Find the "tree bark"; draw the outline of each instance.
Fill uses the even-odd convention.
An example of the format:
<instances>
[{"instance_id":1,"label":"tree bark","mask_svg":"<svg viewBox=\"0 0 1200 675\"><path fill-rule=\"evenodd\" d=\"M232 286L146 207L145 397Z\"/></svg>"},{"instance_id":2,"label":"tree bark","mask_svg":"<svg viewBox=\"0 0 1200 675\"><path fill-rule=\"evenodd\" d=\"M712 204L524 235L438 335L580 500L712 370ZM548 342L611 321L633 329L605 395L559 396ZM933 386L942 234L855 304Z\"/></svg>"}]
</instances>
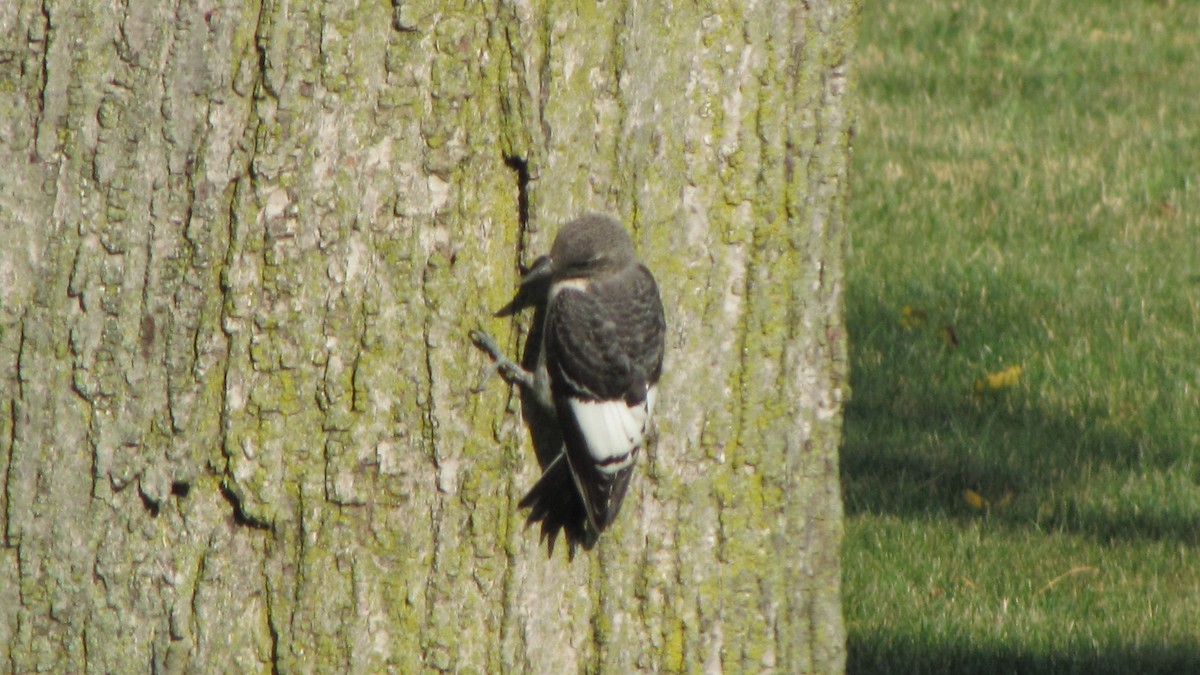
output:
<instances>
[{"instance_id":1,"label":"tree bark","mask_svg":"<svg viewBox=\"0 0 1200 675\"><path fill-rule=\"evenodd\" d=\"M537 2L305 2L14 0L0 7L0 511L0 670L78 672L421 672L841 671L845 654L839 595L840 497L836 458L847 369L841 305L851 102L847 86L857 12L856 0L774 3ZM485 358L466 338L479 325L518 355L530 318L494 318L515 290L518 266L547 250L559 225L583 211L609 211L629 225L667 304L669 337L655 439L641 460L620 518L590 552L548 551L515 504L540 473L514 393L496 380L472 394Z\"/></svg>"}]
</instances>

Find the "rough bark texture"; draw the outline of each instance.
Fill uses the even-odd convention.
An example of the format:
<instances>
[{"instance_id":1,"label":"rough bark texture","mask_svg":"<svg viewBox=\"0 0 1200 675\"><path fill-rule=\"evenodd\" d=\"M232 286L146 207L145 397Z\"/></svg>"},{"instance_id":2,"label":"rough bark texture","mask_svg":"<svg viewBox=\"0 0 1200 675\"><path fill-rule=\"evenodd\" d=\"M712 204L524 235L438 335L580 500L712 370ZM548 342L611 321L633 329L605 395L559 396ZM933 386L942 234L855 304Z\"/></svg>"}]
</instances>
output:
<instances>
[{"instance_id":1,"label":"rough bark texture","mask_svg":"<svg viewBox=\"0 0 1200 675\"><path fill-rule=\"evenodd\" d=\"M836 458L845 367L841 296L850 101L846 89L857 1L682 3L608 0L571 3L405 0L331 3L212 0L8 0L0 12L0 670L79 672L419 672L839 671L844 653L838 589L841 511ZM550 554L514 506L539 473L515 395L495 379L479 397L469 393L485 360L465 335L480 324L518 353L528 318L492 319L514 290L518 264L547 249L558 224L587 209L612 212L631 225L642 256L660 279L670 330L656 441L641 463L619 521L592 552Z\"/></svg>"}]
</instances>

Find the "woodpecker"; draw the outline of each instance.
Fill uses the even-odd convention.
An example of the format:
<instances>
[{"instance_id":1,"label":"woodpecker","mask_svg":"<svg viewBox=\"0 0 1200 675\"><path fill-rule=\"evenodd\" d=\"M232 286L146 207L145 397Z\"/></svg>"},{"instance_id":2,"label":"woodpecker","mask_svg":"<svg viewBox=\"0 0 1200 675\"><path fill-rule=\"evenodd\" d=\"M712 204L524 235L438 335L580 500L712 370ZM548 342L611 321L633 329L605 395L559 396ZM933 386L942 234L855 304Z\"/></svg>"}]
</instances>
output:
<instances>
[{"instance_id":1,"label":"woodpecker","mask_svg":"<svg viewBox=\"0 0 1200 675\"><path fill-rule=\"evenodd\" d=\"M546 283L544 321L534 372L530 372L503 356L495 342L481 331L472 331L473 340L492 355L498 370L510 381L529 389L557 422L564 446L520 505L537 509L537 492L554 489L545 485L565 462L582 503L593 538L608 528L617 516L648 430L657 398L657 384L662 371L665 337L665 317L657 285L650 271L638 260L630 237L622 225L608 216L589 213L566 224L559 232L548 255L538 258L521 280L522 290Z\"/></svg>"}]
</instances>

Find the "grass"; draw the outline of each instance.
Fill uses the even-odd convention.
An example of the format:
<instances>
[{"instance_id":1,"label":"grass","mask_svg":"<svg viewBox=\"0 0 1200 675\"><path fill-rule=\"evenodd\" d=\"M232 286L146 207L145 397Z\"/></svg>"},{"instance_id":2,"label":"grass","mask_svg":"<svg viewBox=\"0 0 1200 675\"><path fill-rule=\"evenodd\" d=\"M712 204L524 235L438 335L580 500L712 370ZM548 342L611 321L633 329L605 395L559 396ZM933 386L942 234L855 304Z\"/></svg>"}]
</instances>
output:
<instances>
[{"instance_id":1,"label":"grass","mask_svg":"<svg viewBox=\"0 0 1200 675\"><path fill-rule=\"evenodd\" d=\"M852 385L842 462L847 518L843 558L845 610L849 633L849 672L1082 673L1200 672L1200 192L1200 12L1191 1L1031 0L997 3L936 0L880 0L865 3L857 79L861 105L855 148L847 319L851 335ZM1020 374L991 388L985 377L1016 366Z\"/></svg>"}]
</instances>

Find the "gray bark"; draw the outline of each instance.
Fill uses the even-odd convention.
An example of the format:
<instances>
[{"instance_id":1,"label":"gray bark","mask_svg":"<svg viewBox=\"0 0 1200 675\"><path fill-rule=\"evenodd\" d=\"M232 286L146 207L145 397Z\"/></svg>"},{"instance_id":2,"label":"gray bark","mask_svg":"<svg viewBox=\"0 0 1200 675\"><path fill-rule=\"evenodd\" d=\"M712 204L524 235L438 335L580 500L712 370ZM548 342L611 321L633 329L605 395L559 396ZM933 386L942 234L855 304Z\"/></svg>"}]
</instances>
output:
<instances>
[{"instance_id":1,"label":"gray bark","mask_svg":"<svg viewBox=\"0 0 1200 675\"><path fill-rule=\"evenodd\" d=\"M13 0L0 6L0 643L0 670L80 672L420 672L841 671L845 653L838 590L841 509L836 460L846 368L841 303L850 99L846 84L858 8L853 0L804 3L500 2L304 2ZM591 209L614 213L630 226L668 306L669 339L655 441L643 458L619 520L592 551L551 553L514 505L540 472L514 394L496 379L478 396L469 392L485 359L466 339L480 325L518 353L529 317L492 318L516 288L516 268L547 248L559 223Z\"/></svg>"}]
</instances>

